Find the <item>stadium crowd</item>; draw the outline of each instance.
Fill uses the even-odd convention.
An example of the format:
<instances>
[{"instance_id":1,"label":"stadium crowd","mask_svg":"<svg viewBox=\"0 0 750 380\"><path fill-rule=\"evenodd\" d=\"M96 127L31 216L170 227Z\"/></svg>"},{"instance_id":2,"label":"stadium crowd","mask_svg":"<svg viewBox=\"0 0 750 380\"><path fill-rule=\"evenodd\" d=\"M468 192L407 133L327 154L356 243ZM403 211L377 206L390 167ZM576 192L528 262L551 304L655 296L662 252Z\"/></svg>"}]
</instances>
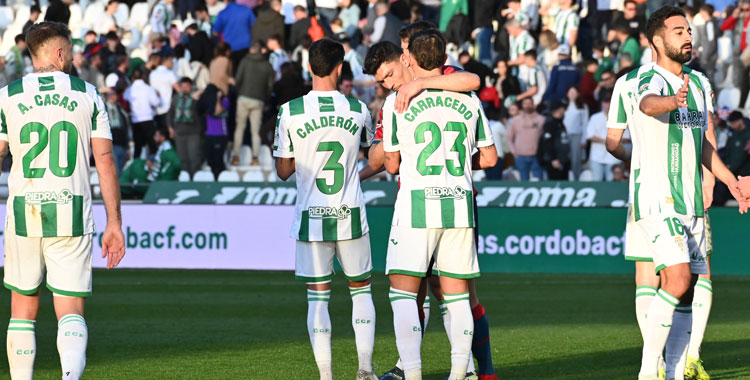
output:
<instances>
[{"instance_id":1,"label":"stadium crowd","mask_svg":"<svg viewBox=\"0 0 750 380\"><path fill-rule=\"evenodd\" d=\"M68 23L74 34L74 74L95 85L104 96L113 132L117 166L123 183L146 183L159 180L206 181L275 181L271 151L278 110L282 104L307 93L311 87L307 50L312 42L327 36L345 45L345 68L338 89L369 104L374 120L390 91L362 72L364 57L370 44L388 40L400 46L399 29L420 19L435 23L449 42L448 64L479 75L481 86L477 91L485 109L502 163L484 172L478 172L475 179L627 181L628 167L609 154L605 147L607 111L616 79L653 57L644 34L646 15L671 1L593 0L579 4L574 0L306 0L161 0L147 3L52 0L46 5L10 4L0 7L0 28L4 27L0 79L3 86L32 71L23 35L33 23L44 20ZM717 140L722 156L736 175L750 175L750 125L747 119L750 57L750 1L690 0L679 4L689 16L693 32L693 59L688 65L707 74L717 94Z\"/></svg>"}]
</instances>

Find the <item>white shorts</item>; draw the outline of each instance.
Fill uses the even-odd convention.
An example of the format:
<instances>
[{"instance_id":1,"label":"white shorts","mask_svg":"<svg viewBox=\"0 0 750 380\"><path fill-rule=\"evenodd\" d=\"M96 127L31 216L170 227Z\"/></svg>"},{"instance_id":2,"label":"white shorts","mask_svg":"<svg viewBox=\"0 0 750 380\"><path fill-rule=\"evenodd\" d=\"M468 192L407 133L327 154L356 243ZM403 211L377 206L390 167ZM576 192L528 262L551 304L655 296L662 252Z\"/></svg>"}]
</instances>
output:
<instances>
[{"instance_id":1,"label":"white shorts","mask_svg":"<svg viewBox=\"0 0 750 380\"><path fill-rule=\"evenodd\" d=\"M641 228L638 227L636 223L632 204L629 204L627 218L625 234L626 235L625 254L625 259L631 261L638 261L653 262L653 259L648 238Z\"/></svg>"},{"instance_id":2,"label":"white shorts","mask_svg":"<svg viewBox=\"0 0 750 380\"><path fill-rule=\"evenodd\" d=\"M25 237L17 236L10 230L6 230L5 242L4 283L5 287L20 294L31 295L37 292L41 286L46 269L46 285L56 295L76 297L89 297L92 292L92 272L91 267L92 255L92 234L75 237Z\"/></svg>"},{"instance_id":3,"label":"white shorts","mask_svg":"<svg viewBox=\"0 0 750 380\"><path fill-rule=\"evenodd\" d=\"M671 215L649 216L637 221L636 224L647 238L654 264L656 273L667 267L683 263L689 263L692 274L707 274L705 220L697 217L672 214Z\"/></svg>"},{"instance_id":4,"label":"white shorts","mask_svg":"<svg viewBox=\"0 0 750 380\"><path fill-rule=\"evenodd\" d=\"M447 229L415 228L404 226L391 226L386 262L386 274L402 274L425 278L430 261L434 255L436 269L431 273L435 275L464 279L476 278L480 276L473 228L451 228Z\"/></svg>"},{"instance_id":5,"label":"white shorts","mask_svg":"<svg viewBox=\"0 0 750 380\"><path fill-rule=\"evenodd\" d=\"M371 277L372 267L369 233L361 237L356 239L330 242L317 242L296 241L296 248L295 273L296 278L309 284L330 282L333 277L334 271L333 260L335 255L348 281L361 281Z\"/></svg>"},{"instance_id":6,"label":"white shorts","mask_svg":"<svg viewBox=\"0 0 750 380\"><path fill-rule=\"evenodd\" d=\"M708 256L712 255L713 246L712 239L712 234L709 216L707 211L705 214L704 220L705 224L705 239L706 243L705 246L705 250L706 256Z\"/></svg>"}]
</instances>

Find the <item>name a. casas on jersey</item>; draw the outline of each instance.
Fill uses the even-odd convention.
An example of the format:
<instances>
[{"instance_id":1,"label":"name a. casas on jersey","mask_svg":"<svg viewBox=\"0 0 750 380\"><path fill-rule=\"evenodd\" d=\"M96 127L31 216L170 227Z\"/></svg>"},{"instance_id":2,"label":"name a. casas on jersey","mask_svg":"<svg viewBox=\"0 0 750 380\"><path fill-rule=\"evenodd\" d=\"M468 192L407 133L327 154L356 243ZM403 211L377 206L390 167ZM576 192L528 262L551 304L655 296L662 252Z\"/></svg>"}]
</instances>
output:
<instances>
[{"instance_id":1,"label":"name a. casas on jersey","mask_svg":"<svg viewBox=\"0 0 750 380\"><path fill-rule=\"evenodd\" d=\"M27 192L25 195L25 204L66 204L70 203L73 199L73 194L69 189L64 189L59 192L50 191L32 192Z\"/></svg>"},{"instance_id":2,"label":"name a. casas on jersey","mask_svg":"<svg viewBox=\"0 0 750 380\"><path fill-rule=\"evenodd\" d=\"M346 205L343 205L339 208L327 206L314 206L308 208L309 218L312 219L337 219L341 220L346 219L351 215L351 211L350 207Z\"/></svg>"},{"instance_id":3,"label":"name a. casas on jersey","mask_svg":"<svg viewBox=\"0 0 750 380\"><path fill-rule=\"evenodd\" d=\"M67 96L62 96L59 94L47 94L43 96L41 95L34 95L34 101L36 106L57 106L67 110L71 112L75 111L78 104L75 100L72 101L71 102ZM28 111L34 107L30 105L28 106L21 103L18 103L17 107L23 115Z\"/></svg>"},{"instance_id":4,"label":"name a. casas on jersey","mask_svg":"<svg viewBox=\"0 0 750 380\"><path fill-rule=\"evenodd\" d=\"M428 187L424 189L425 199L451 199L460 200L465 198L466 194L470 192L469 190L465 190L458 186L454 188L446 187Z\"/></svg>"}]
</instances>

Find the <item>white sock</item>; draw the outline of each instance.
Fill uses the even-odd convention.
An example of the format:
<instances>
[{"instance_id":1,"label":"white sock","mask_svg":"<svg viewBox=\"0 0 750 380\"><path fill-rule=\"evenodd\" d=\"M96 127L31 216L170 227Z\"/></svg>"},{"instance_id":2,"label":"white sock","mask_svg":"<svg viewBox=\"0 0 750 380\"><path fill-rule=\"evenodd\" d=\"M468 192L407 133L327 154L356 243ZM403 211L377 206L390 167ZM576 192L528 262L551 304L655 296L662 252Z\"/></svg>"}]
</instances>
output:
<instances>
[{"instance_id":1,"label":"white sock","mask_svg":"<svg viewBox=\"0 0 750 380\"><path fill-rule=\"evenodd\" d=\"M692 331L687 355L691 358L696 360L700 358L699 350L704 336L712 304L712 283L709 279L699 278L694 288L694 295L692 307L692 314L693 318Z\"/></svg>"},{"instance_id":2,"label":"white sock","mask_svg":"<svg viewBox=\"0 0 750 380\"><path fill-rule=\"evenodd\" d=\"M315 360L319 370L321 380L333 380L332 367L331 340L331 323L328 309L328 305L330 297L330 290L318 291L307 289L308 301L308 308L307 325Z\"/></svg>"},{"instance_id":3,"label":"white sock","mask_svg":"<svg viewBox=\"0 0 750 380\"><path fill-rule=\"evenodd\" d=\"M422 333L419 318L416 300L417 294L401 290L390 288L389 296L394 316L394 329L397 347L406 378L410 380L421 380L421 347Z\"/></svg>"},{"instance_id":4,"label":"white sock","mask_svg":"<svg viewBox=\"0 0 750 380\"><path fill-rule=\"evenodd\" d=\"M8 326L6 346L11 378L14 380L31 380L33 376L33 369L36 352L35 329L35 321L31 320L17 319L11 318Z\"/></svg>"},{"instance_id":5,"label":"white sock","mask_svg":"<svg viewBox=\"0 0 750 380\"><path fill-rule=\"evenodd\" d=\"M59 319L58 326L57 345L61 363L62 373L62 380L75 380L80 379L84 371L86 362L86 352L88 336L87 326L83 317L76 314L68 314Z\"/></svg>"},{"instance_id":6,"label":"white sock","mask_svg":"<svg viewBox=\"0 0 750 380\"><path fill-rule=\"evenodd\" d=\"M659 357L664 349L672 325L674 310L680 300L673 296L663 289L659 289L651 304L648 313L647 326L642 355L642 362L639 376L649 377L657 377L657 369Z\"/></svg>"},{"instance_id":7,"label":"white sock","mask_svg":"<svg viewBox=\"0 0 750 380\"><path fill-rule=\"evenodd\" d=\"M635 304L637 320L641 333L643 339L645 339L647 324L647 316L651 303L656 295L657 289L651 286L637 286L635 294Z\"/></svg>"},{"instance_id":8,"label":"white sock","mask_svg":"<svg viewBox=\"0 0 750 380\"><path fill-rule=\"evenodd\" d=\"M450 315L451 357L451 372L450 379L455 380L461 380L465 378L470 358L474 327L474 323L469 300L469 292L454 294L444 294L444 299L448 309L448 315Z\"/></svg>"},{"instance_id":9,"label":"white sock","mask_svg":"<svg viewBox=\"0 0 750 380\"><path fill-rule=\"evenodd\" d=\"M443 318L444 328L448 337L450 344L451 340L451 336L450 332L451 326L451 320L450 315L448 311L447 305L444 300L439 303L440 310ZM473 356L470 351L469 361L467 368L467 373L476 371L475 365L473 360Z\"/></svg>"},{"instance_id":10,"label":"white sock","mask_svg":"<svg viewBox=\"0 0 750 380\"><path fill-rule=\"evenodd\" d=\"M422 329L423 327L423 333L425 332L429 321L430 313L430 307L431 307L430 303L430 299L429 295L427 296L426 296L424 301L423 306L424 319Z\"/></svg>"},{"instance_id":11,"label":"white sock","mask_svg":"<svg viewBox=\"0 0 750 380\"><path fill-rule=\"evenodd\" d=\"M667 379L678 379L682 380L686 362L686 356L691 333L692 321L691 304L681 304L676 307L673 317L672 327L670 330L666 345L665 355Z\"/></svg>"},{"instance_id":12,"label":"white sock","mask_svg":"<svg viewBox=\"0 0 750 380\"><path fill-rule=\"evenodd\" d=\"M371 285L369 284L363 287L355 288L349 287L350 292L352 299L352 324L355 334L355 338L359 361L359 370L363 370L368 372L372 372L372 359L375 336L375 328L376 314L372 298Z\"/></svg>"}]
</instances>

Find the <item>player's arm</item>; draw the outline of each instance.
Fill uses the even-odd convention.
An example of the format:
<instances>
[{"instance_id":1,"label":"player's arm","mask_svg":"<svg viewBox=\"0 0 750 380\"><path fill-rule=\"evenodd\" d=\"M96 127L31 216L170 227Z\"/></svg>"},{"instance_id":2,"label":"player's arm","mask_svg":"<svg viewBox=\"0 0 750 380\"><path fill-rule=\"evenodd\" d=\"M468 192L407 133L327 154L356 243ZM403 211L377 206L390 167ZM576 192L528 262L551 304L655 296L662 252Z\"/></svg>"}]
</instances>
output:
<instances>
[{"instance_id":1,"label":"player's arm","mask_svg":"<svg viewBox=\"0 0 750 380\"><path fill-rule=\"evenodd\" d=\"M632 152L625 148L623 141L623 137L628 121L628 115L623 100L624 95L622 88L627 86L627 82L618 80L615 86L611 100L611 104L607 118L607 135L604 142L607 150L614 157L624 162L630 161Z\"/></svg>"},{"instance_id":2,"label":"player's arm","mask_svg":"<svg viewBox=\"0 0 750 380\"><path fill-rule=\"evenodd\" d=\"M639 102L639 109L646 115L652 117L666 113L681 107L687 107L688 83L688 75L685 74L683 85L675 95L671 96L661 96L657 95L651 91L647 91L642 97ZM649 85L654 82L653 80Z\"/></svg>"},{"instance_id":3,"label":"player's arm","mask_svg":"<svg viewBox=\"0 0 750 380\"><path fill-rule=\"evenodd\" d=\"M491 168L497 165L498 159L497 149L495 145L490 145L492 146L478 148L478 152L472 156L472 169L476 170L480 170L484 169Z\"/></svg>"},{"instance_id":4,"label":"player's arm","mask_svg":"<svg viewBox=\"0 0 750 380\"><path fill-rule=\"evenodd\" d=\"M400 155L400 151L393 152L385 152L385 167L389 174L395 175L399 173L399 168L401 160Z\"/></svg>"},{"instance_id":5,"label":"player's arm","mask_svg":"<svg viewBox=\"0 0 750 380\"><path fill-rule=\"evenodd\" d=\"M288 124L287 113L285 111L286 105L283 105L279 110L273 148L273 156L275 157L276 171L279 178L285 181L295 172L295 163L293 146L287 125Z\"/></svg>"},{"instance_id":6,"label":"player's arm","mask_svg":"<svg viewBox=\"0 0 750 380\"><path fill-rule=\"evenodd\" d=\"M739 209L741 214L744 214L750 207L750 202L746 201L739 189L738 182L734 175L724 164L721 160L714 146L709 142L707 137L704 136L702 155L702 164L711 171L713 175L725 184L729 189L732 195L739 203Z\"/></svg>"},{"instance_id":7,"label":"player's arm","mask_svg":"<svg viewBox=\"0 0 750 380\"><path fill-rule=\"evenodd\" d=\"M713 194L715 183L715 178L713 174L706 166L702 166L703 176L703 180L702 184L704 208L706 210L712 205L713 199ZM708 126L705 133L705 141L712 145L713 149L716 150L717 144L714 123L714 112L707 112L708 118Z\"/></svg>"},{"instance_id":8,"label":"player's arm","mask_svg":"<svg viewBox=\"0 0 750 380\"><path fill-rule=\"evenodd\" d=\"M423 89L438 89L459 92L465 92L478 90L481 84L479 76L473 73L462 71L458 71L453 73L442 75L429 77L419 78L405 84L398 89L395 105L396 112L401 113L406 110L411 99L420 93Z\"/></svg>"},{"instance_id":9,"label":"player's arm","mask_svg":"<svg viewBox=\"0 0 750 380\"><path fill-rule=\"evenodd\" d=\"M99 179L99 184L106 211L107 219L107 225L102 238L102 258L107 257L107 268L110 269L116 267L122 259L125 253L124 236L122 232L122 220L120 202L120 188L113 153L112 140L104 138L91 138L92 150Z\"/></svg>"},{"instance_id":10,"label":"player's arm","mask_svg":"<svg viewBox=\"0 0 750 380\"><path fill-rule=\"evenodd\" d=\"M624 162L630 161L631 157L631 152L627 149L625 147L622 141L622 137L624 133L625 129L608 128L606 140L605 144L608 152L613 156L618 159Z\"/></svg>"},{"instance_id":11,"label":"player's arm","mask_svg":"<svg viewBox=\"0 0 750 380\"><path fill-rule=\"evenodd\" d=\"M537 85L533 85L528 88L529 89L524 92L523 92L516 97L516 101L519 102L524 99L528 97L531 97L537 94L538 90L538 86Z\"/></svg>"}]
</instances>

